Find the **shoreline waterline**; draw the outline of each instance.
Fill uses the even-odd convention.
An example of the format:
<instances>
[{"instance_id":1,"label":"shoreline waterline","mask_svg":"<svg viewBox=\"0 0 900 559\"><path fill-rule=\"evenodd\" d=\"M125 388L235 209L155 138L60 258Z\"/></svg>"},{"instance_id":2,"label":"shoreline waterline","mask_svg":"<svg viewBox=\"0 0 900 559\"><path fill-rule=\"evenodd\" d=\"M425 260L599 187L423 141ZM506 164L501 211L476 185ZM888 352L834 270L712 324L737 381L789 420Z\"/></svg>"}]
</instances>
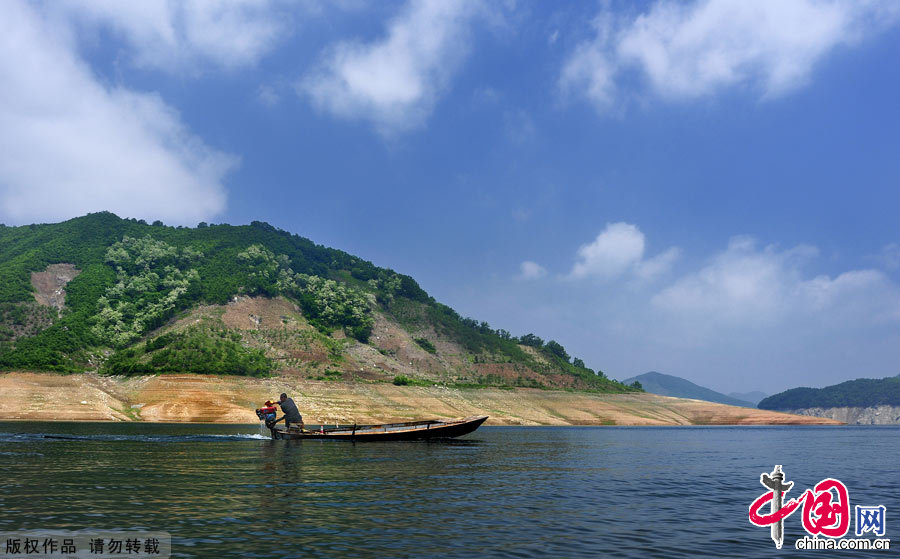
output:
<instances>
[{"instance_id":1,"label":"shoreline waterline","mask_svg":"<svg viewBox=\"0 0 900 559\"><path fill-rule=\"evenodd\" d=\"M52 373L0 372L0 420L65 420L165 423L247 424L259 421L253 411L263 402L285 391L294 399L308 424L375 424L482 415L489 415L488 425L534 426L541 425L743 425L840 424L834 420L641 393L614 394L525 388L457 388L442 386L398 386L388 383L377 384L311 380L288 376L265 378L201 375L171 375L128 377L106 377L91 373L60 375Z\"/></svg>"}]
</instances>

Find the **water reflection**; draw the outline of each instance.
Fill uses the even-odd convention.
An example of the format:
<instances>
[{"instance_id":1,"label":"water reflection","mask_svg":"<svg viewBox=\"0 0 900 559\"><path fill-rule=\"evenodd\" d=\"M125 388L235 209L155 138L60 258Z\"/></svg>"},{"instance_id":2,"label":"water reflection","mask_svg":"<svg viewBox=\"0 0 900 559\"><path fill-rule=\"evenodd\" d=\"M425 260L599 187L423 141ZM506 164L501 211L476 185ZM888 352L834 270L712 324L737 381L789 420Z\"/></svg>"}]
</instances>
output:
<instances>
[{"instance_id":1,"label":"water reflection","mask_svg":"<svg viewBox=\"0 0 900 559\"><path fill-rule=\"evenodd\" d=\"M611 555L640 557L769 556L773 549L767 532L747 523L747 505L760 493L759 474L779 462L798 487L808 487L824 477L839 477L851 488L851 498L897 510L897 473L892 456L900 429L830 428L738 428L658 429L590 428L484 428L465 439L447 441L363 443L263 439L255 426L100 424L0 424L0 529L152 529L172 532L177 557L589 557ZM786 524L786 542L793 542L802 530L798 522Z\"/></svg>"}]
</instances>

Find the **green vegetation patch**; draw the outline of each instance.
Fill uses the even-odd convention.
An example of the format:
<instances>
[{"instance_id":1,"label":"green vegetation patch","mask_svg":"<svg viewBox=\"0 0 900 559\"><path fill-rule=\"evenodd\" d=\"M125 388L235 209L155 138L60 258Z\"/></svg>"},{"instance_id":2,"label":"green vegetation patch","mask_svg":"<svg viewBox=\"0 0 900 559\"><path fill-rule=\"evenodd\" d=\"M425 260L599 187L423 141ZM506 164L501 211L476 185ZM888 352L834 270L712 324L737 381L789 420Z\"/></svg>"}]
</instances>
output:
<instances>
[{"instance_id":1,"label":"green vegetation patch","mask_svg":"<svg viewBox=\"0 0 900 559\"><path fill-rule=\"evenodd\" d=\"M107 361L102 371L107 374L124 375L170 373L222 374L260 377L270 375L275 365L261 350L244 346L240 333L223 328L203 326L192 326L180 332L171 332L150 340L143 345L117 351Z\"/></svg>"},{"instance_id":2,"label":"green vegetation patch","mask_svg":"<svg viewBox=\"0 0 900 559\"><path fill-rule=\"evenodd\" d=\"M436 354L437 350L433 343L426 338L421 337L419 338L415 338L414 340L416 343L418 345L427 352L432 354Z\"/></svg>"},{"instance_id":3,"label":"green vegetation patch","mask_svg":"<svg viewBox=\"0 0 900 559\"><path fill-rule=\"evenodd\" d=\"M190 265L201 258L202 254L188 247L181 249L150 237L136 238L125 236L123 240L112 245L106 252L106 262L115 268L117 281L97 300L97 312L91 332L99 339L116 348L122 348L139 338L149 330L160 326L172 316L191 290L196 293L199 288L199 273Z\"/></svg>"},{"instance_id":4,"label":"green vegetation patch","mask_svg":"<svg viewBox=\"0 0 900 559\"><path fill-rule=\"evenodd\" d=\"M394 377L392 384L399 386L431 386L435 383L426 380L408 377L404 375L399 375Z\"/></svg>"},{"instance_id":5,"label":"green vegetation patch","mask_svg":"<svg viewBox=\"0 0 900 559\"><path fill-rule=\"evenodd\" d=\"M338 381L342 380L343 376L342 371L331 369L329 369L324 371L321 375L315 376L315 380L326 381Z\"/></svg>"}]
</instances>

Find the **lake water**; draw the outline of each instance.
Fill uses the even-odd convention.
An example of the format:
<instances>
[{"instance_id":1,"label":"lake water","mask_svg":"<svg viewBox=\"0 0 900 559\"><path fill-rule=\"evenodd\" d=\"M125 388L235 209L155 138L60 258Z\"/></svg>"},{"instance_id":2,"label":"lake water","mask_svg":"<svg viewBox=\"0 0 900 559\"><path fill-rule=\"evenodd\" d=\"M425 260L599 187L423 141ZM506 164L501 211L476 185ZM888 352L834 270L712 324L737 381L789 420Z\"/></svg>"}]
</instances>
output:
<instances>
[{"instance_id":1,"label":"lake water","mask_svg":"<svg viewBox=\"0 0 900 559\"><path fill-rule=\"evenodd\" d=\"M887 539L900 528L900 427L697 427L675 428L579 427L483 427L465 438L443 442L353 443L330 441L272 441L260 437L258 426L0 422L0 530L154 530L172 533L173 557L604 557L652 557L891 556L891 552L795 552L793 542L804 534L799 512L785 520L785 547L777 553L767 528L757 528L748 522L748 505L766 490L759 484L759 475L782 463L788 480L794 481L793 498L826 477L838 478L849 487L850 504L887 506Z\"/></svg>"}]
</instances>

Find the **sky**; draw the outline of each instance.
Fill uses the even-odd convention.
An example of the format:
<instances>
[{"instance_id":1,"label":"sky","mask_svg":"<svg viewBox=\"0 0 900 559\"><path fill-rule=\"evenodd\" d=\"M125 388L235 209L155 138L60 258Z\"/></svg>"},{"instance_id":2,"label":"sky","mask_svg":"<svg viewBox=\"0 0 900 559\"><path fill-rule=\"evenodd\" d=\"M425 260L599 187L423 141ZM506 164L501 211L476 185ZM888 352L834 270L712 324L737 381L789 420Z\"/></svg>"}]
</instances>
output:
<instances>
[{"instance_id":1,"label":"sky","mask_svg":"<svg viewBox=\"0 0 900 559\"><path fill-rule=\"evenodd\" d=\"M619 380L654 369L725 392L759 390L770 394L796 386L823 386L858 378L900 374L900 3L890 1L741 0L620 2L434 1L46 1L6 0L0 7L0 223L55 222L100 210L173 225L262 221L412 276L436 299L495 327L557 340L589 366Z\"/></svg>"}]
</instances>

